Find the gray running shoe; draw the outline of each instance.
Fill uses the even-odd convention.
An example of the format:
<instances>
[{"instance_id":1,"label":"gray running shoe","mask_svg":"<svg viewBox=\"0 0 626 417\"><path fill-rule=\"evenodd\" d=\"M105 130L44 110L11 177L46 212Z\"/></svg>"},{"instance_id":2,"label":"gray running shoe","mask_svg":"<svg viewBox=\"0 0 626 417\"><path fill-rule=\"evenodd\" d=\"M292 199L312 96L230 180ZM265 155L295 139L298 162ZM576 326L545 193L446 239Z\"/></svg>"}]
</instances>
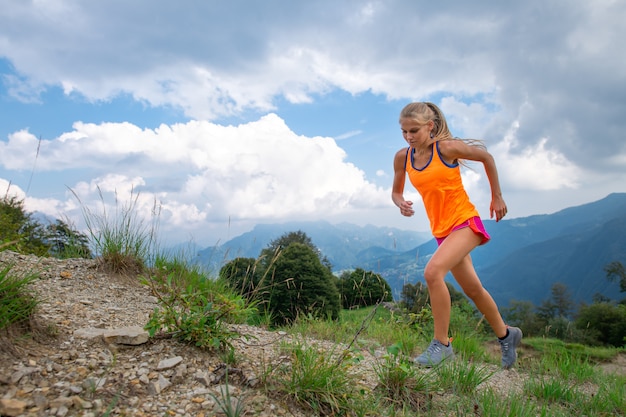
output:
<instances>
[{"instance_id":1,"label":"gray running shoe","mask_svg":"<svg viewBox=\"0 0 626 417\"><path fill-rule=\"evenodd\" d=\"M452 349L451 342L446 346L434 338L431 343L427 349L419 356L414 359L414 362L422 366L429 367L435 366L445 360L454 358L454 354Z\"/></svg>"},{"instance_id":2,"label":"gray running shoe","mask_svg":"<svg viewBox=\"0 0 626 417\"><path fill-rule=\"evenodd\" d=\"M521 329L514 327L508 327L509 333L507 337L501 340L499 338L498 340L501 346L502 358L502 365L503 369L510 369L514 364L516 362L517 356L516 348L520 345L523 335Z\"/></svg>"}]
</instances>

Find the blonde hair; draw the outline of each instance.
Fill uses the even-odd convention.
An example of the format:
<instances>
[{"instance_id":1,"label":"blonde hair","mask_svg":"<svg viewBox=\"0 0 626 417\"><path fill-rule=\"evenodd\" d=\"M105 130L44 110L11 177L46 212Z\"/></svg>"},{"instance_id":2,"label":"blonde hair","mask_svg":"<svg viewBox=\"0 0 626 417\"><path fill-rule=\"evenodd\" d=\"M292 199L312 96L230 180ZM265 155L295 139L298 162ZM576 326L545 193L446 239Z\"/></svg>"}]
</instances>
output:
<instances>
[{"instance_id":1,"label":"blonde hair","mask_svg":"<svg viewBox=\"0 0 626 417\"><path fill-rule=\"evenodd\" d=\"M439 107L433 103L427 102L414 102L405 106L400 113L400 121L403 119L411 119L422 125L427 124L430 120L435 124L431 132L433 136L433 141L458 139L460 138L453 137L448 127L446 119L443 113ZM471 145L487 149L482 141L474 139L460 139Z\"/></svg>"}]
</instances>

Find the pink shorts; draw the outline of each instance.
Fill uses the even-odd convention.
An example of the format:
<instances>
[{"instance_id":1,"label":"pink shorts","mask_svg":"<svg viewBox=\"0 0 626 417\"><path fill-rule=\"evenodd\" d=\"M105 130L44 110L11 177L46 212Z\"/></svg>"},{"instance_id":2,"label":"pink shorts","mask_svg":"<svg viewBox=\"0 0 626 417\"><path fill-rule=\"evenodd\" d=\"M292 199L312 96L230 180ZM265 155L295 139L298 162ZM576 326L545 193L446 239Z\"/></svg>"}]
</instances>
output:
<instances>
[{"instance_id":1,"label":"pink shorts","mask_svg":"<svg viewBox=\"0 0 626 417\"><path fill-rule=\"evenodd\" d=\"M480 245L486 244L491 238L487 232L480 218L481 217L472 217L466 221L454 227L451 232L467 227L468 227L477 234L481 236L482 238ZM447 236L440 238L436 238L438 245L440 245L445 240Z\"/></svg>"}]
</instances>

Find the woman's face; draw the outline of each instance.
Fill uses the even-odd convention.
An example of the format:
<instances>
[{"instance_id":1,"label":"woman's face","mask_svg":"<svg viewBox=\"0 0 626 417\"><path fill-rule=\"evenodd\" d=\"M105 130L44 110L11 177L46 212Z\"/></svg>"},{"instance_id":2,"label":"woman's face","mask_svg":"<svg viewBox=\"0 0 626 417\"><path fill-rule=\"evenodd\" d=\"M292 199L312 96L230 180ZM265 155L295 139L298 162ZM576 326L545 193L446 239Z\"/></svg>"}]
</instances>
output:
<instances>
[{"instance_id":1,"label":"woman's face","mask_svg":"<svg viewBox=\"0 0 626 417\"><path fill-rule=\"evenodd\" d=\"M418 147L425 144L429 143L430 139L430 132L429 123L421 124L413 119L405 118L400 119L400 125L403 137L412 147Z\"/></svg>"}]
</instances>

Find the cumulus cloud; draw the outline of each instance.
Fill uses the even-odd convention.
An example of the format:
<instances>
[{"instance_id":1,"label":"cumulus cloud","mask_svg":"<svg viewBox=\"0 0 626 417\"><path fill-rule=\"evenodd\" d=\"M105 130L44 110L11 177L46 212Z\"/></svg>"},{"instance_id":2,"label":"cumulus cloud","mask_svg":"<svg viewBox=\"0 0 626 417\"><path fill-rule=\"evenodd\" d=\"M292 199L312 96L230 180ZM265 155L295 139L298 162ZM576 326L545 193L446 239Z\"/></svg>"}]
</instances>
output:
<instances>
[{"instance_id":1,"label":"cumulus cloud","mask_svg":"<svg viewBox=\"0 0 626 417\"><path fill-rule=\"evenodd\" d=\"M196 121L153 129L141 129L129 123L75 124L74 129L53 140L39 140L26 131L13 134L6 143L0 142L0 162L16 170L30 168L35 159L34 150L39 147L37 162L39 175L60 170L80 170L92 179L68 185L74 196L87 206L97 206L101 200L131 201L134 195L140 195L137 208L148 214L156 203L169 227L192 231L204 224L243 220L257 221L337 215L347 212L389 206L388 192L368 181L361 170L346 161L346 154L331 138L298 136L276 115L270 114L257 121L237 126L223 126L204 121ZM68 202L55 202L44 209L37 203L37 208L49 212L68 207Z\"/></svg>"},{"instance_id":2,"label":"cumulus cloud","mask_svg":"<svg viewBox=\"0 0 626 417\"><path fill-rule=\"evenodd\" d=\"M564 155L548 146L549 138L542 138L533 145L520 145L516 135L518 126L516 122L505 139L492 150L505 163L499 165L499 171L506 182L513 188L545 191L546 190L556 190L564 188L576 188L579 184L580 177L582 172L577 166L568 160Z\"/></svg>"}]
</instances>

